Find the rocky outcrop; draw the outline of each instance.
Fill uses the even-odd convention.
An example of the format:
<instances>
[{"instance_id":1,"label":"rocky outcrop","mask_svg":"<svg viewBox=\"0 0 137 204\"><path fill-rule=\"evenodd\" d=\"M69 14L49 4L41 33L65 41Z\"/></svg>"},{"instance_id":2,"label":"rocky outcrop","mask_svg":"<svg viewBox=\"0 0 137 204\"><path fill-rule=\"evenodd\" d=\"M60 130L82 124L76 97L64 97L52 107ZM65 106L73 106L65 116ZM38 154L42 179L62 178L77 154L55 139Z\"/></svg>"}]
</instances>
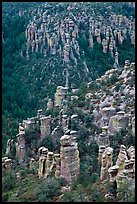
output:
<instances>
[{"instance_id":1,"label":"rocky outcrop","mask_svg":"<svg viewBox=\"0 0 137 204\"><path fill-rule=\"evenodd\" d=\"M109 121L109 132L112 134L114 134L120 131L121 129L125 129L127 127L129 123L129 119L128 115L126 115L124 111L119 111L117 114L117 115L111 117Z\"/></svg>"}]
</instances>

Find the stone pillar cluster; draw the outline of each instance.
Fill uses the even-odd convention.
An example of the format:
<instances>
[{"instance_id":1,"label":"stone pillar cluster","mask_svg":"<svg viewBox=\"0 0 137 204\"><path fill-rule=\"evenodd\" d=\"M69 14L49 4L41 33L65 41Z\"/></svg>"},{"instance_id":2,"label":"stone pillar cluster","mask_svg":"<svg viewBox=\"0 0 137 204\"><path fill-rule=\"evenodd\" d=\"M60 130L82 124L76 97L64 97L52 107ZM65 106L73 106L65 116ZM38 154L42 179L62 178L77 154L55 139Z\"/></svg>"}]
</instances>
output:
<instances>
[{"instance_id":1,"label":"stone pillar cluster","mask_svg":"<svg viewBox=\"0 0 137 204\"><path fill-rule=\"evenodd\" d=\"M133 146L129 147L130 148L126 150L126 147L123 145L120 146L120 151L115 165L110 167L108 170L110 181L111 182L115 182L116 180L117 185L117 189L118 193L121 188L127 186L125 187L131 191L131 192L135 190L135 148Z\"/></svg>"},{"instance_id":2,"label":"stone pillar cluster","mask_svg":"<svg viewBox=\"0 0 137 204\"><path fill-rule=\"evenodd\" d=\"M48 151L48 149L44 147L40 147L38 151L39 155L39 168L38 172L39 178L45 178L49 176L54 176L57 178L62 177L64 178L70 183L72 180L77 179L78 174L80 169L80 164L79 153L76 141L72 137L72 135L65 135L60 138L61 147L60 150L60 154L55 154L52 152Z\"/></svg>"},{"instance_id":3,"label":"stone pillar cluster","mask_svg":"<svg viewBox=\"0 0 137 204\"><path fill-rule=\"evenodd\" d=\"M113 184L116 182L117 194L118 195L123 186L125 189L125 187L133 193L135 189L135 148L132 146L127 149L125 149L127 148L123 145L120 146L120 151L117 159L115 165L113 165L112 161L113 153L113 149L110 147L105 148L105 146L100 146L99 151L101 168L100 175L100 179L102 182L107 179L108 180L109 178L110 183ZM109 191L109 193L104 197L108 197L110 193Z\"/></svg>"},{"instance_id":4,"label":"stone pillar cluster","mask_svg":"<svg viewBox=\"0 0 137 204\"><path fill-rule=\"evenodd\" d=\"M23 120L23 122L21 123L19 123L19 132L16 136L16 140L15 145L12 139L8 139L7 144L5 156L6 155L10 154L11 149L11 145L14 144L16 148L16 156L18 159L20 164L23 164L26 158L26 154L29 148L26 143L28 133L29 134L37 134L38 136L39 137L35 139L38 141L49 135L50 135L51 131L51 121L52 119L50 115L49 116L45 116L42 112L42 109L39 109L36 117L28 118L27 120ZM48 108L52 108L52 104L49 104ZM31 162L30 160L30 163L33 163L33 159L34 159L33 157ZM51 102L50 100L49 102Z\"/></svg>"},{"instance_id":5,"label":"stone pillar cluster","mask_svg":"<svg viewBox=\"0 0 137 204\"><path fill-rule=\"evenodd\" d=\"M122 44L125 38L127 38L128 34L130 35L131 42L135 47L135 19L132 18L130 19L123 15L118 15L110 13L106 20L105 16L99 15L91 16L90 12L84 11L80 14L81 13L72 14L71 9L66 9L67 17L60 17L58 11L55 16L54 14L47 15L47 10L45 11L46 7L42 10L36 9L33 15L33 19L29 23L26 30L26 37L27 41L26 46L26 57L28 61L30 57L30 54L36 52L41 52L45 56L48 51L53 55L59 55L61 58L63 55L63 60L65 63L69 63L71 57L77 65L77 59L74 57L72 49L73 47L74 52L80 57L79 47L77 39L81 31L80 24L87 25L88 22L89 40L89 47L94 49L94 41L102 44L102 49L104 53L110 52L111 56L115 58L116 50L116 44ZM73 5L68 6L73 9ZM52 21L52 30L50 27ZM82 31L85 35L84 30Z\"/></svg>"},{"instance_id":6,"label":"stone pillar cluster","mask_svg":"<svg viewBox=\"0 0 137 204\"><path fill-rule=\"evenodd\" d=\"M46 163L48 151L48 149L44 147L40 147L38 150L39 158L39 165L38 174L39 178L44 177L46 174Z\"/></svg>"},{"instance_id":7,"label":"stone pillar cluster","mask_svg":"<svg viewBox=\"0 0 137 204\"><path fill-rule=\"evenodd\" d=\"M54 154L53 152L49 151L48 150L48 149L44 147L40 147L38 151L39 153L39 167L38 172L39 178L46 178L50 176L56 176L54 177L59 178L61 173L61 163L60 154Z\"/></svg>"},{"instance_id":8,"label":"stone pillar cluster","mask_svg":"<svg viewBox=\"0 0 137 204\"><path fill-rule=\"evenodd\" d=\"M97 143L99 147L102 146L109 146L109 140L108 133L107 129L108 131L108 126L104 126L103 128L102 126L102 132L100 133L98 138L97 139Z\"/></svg>"}]
</instances>

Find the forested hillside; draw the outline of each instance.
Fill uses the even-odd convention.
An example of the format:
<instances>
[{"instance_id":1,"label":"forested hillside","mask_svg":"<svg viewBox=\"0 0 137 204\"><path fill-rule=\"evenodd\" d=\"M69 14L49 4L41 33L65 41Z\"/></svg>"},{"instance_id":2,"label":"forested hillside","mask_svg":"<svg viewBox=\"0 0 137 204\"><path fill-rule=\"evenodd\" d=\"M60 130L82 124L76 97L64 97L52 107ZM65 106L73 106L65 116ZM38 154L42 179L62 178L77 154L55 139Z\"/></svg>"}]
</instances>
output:
<instances>
[{"instance_id":1,"label":"forested hillside","mask_svg":"<svg viewBox=\"0 0 137 204\"><path fill-rule=\"evenodd\" d=\"M5 150L5 142L8 137L14 137L17 129L17 125L20 120L31 116L36 113L37 107L44 107L49 95L52 99L56 88L60 84L64 85L65 83L64 69L69 68L69 86L77 89L81 82L87 82L105 73L106 70L112 68L114 61L114 57L111 56L109 52L105 53L102 52L102 44L97 42L95 37L93 34L94 48L90 47L88 39L89 39L89 25L88 20L91 14L95 20L97 15L102 15L105 19L109 18L110 14L124 15L128 18L132 17L134 20L134 9L132 5L115 3L111 6L111 3L80 3L76 4L68 3L47 3L45 4L40 2L10 3L2 3L2 31L3 35L2 52L2 94L3 138L3 147ZM78 30L78 34L76 38L80 53L77 53L72 45L73 55L68 62L63 63L62 56L58 57L58 50L55 54L51 54L50 49L47 48L47 54L43 56L40 51L32 53L29 51L30 55L30 59L26 61L26 38L25 33L29 23L35 15L36 20L37 30L40 27L41 23L40 19L44 11L54 23L48 25L51 35L54 30L56 19L60 22L65 18L72 19L77 26ZM119 66L123 66L125 59L129 59L130 61L134 61L134 48L131 42L129 34L127 32L127 36L123 41L122 45L116 41L116 45L119 53ZM101 39L103 38L103 34L101 32ZM72 31L70 29L70 35L72 35ZM62 42L60 41L58 46L60 46ZM48 45L46 41L45 49ZM39 10L37 14L37 9Z\"/></svg>"},{"instance_id":2,"label":"forested hillside","mask_svg":"<svg viewBox=\"0 0 137 204\"><path fill-rule=\"evenodd\" d=\"M2 2L2 9L2 198L3 202L130 202L135 201L135 3L129 2L40 2Z\"/></svg>"}]
</instances>

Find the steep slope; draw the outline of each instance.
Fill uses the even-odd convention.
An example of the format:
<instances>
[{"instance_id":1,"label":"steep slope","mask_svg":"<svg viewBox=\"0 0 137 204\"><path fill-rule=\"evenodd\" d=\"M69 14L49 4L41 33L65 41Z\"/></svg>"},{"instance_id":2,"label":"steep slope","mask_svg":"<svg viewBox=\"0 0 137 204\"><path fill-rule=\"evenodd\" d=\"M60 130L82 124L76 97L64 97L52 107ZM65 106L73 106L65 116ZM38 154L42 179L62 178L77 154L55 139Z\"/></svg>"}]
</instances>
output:
<instances>
[{"instance_id":1,"label":"steep slope","mask_svg":"<svg viewBox=\"0 0 137 204\"><path fill-rule=\"evenodd\" d=\"M123 66L125 59L129 59L130 61L134 61L134 4L130 3L92 3L50 3L34 2L26 3L3 3L2 16L3 43L2 60L2 69L3 91L2 97L3 117L3 147L5 147L5 140L9 137L14 137L17 132L17 126L18 122L25 118L35 115L38 108L42 107L44 108L49 96L53 99L55 90L58 85L65 85L66 68L69 74L69 88L78 88L83 81L87 82L100 76L113 66Z\"/></svg>"},{"instance_id":2,"label":"steep slope","mask_svg":"<svg viewBox=\"0 0 137 204\"><path fill-rule=\"evenodd\" d=\"M135 197L134 191L135 187L135 94L135 63L131 63L126 59L124 68L120 69L111 69L95 81L85 84L85 88L73 89L70 95L70 100L67 108L64 99L62 104L62 93L59 89L66 90L68 88L59 86L56 91L54 104L49 101L47 105L48 110L38 110L38 115L28 119L19 124L19 133L14 141L9 140L7 143L6 156L2 159L3 171L3 200L14 201L26 201L30 202L35 201L48 201L52 202L56 201L73 202L79 201L98 202L103 201L107 202L134 201ZM68 178L69 167L72 170L71 175L76 176L77 180L72 180L71 185L60 178L60 173L62 173L64 179ZM16 143L16 156L11 150ZM59 110L56 114L52 114L57 107L57 103ZM56 145L57 140L60 140L61 146ZM12 184L12 177L15 181L15 185ZM56 160L57 158L62 162L60 163ZM6 185L9 180L9 186ZM10 193L6 190L10 189ZM34 142L39 143L35 145ZM60 157L58 153L60 150Z\"/></svg>"}]
</instances>

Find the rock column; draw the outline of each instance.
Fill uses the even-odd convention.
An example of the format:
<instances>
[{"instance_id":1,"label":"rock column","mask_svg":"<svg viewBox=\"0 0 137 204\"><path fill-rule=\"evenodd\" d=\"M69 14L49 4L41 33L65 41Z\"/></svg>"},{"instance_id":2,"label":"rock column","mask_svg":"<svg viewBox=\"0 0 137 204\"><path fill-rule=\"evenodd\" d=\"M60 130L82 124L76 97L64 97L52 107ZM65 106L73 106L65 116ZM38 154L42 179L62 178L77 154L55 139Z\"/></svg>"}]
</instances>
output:
<instances>
[{"instance_id":1,"label":"rock column","mask_svg":"<svg viewBox=\"0 0 137 204\"><path fill-rule=\"evenodd\" d=\"M61 177L65 178L68 182L70 182L75 179L76 179L80 169L80 165L79 152L77 146L77 145L72 142L72 137L69 135L65 135L60 138L61 147L60 151L61 159Z\"/></svg>"}]
</instances>

